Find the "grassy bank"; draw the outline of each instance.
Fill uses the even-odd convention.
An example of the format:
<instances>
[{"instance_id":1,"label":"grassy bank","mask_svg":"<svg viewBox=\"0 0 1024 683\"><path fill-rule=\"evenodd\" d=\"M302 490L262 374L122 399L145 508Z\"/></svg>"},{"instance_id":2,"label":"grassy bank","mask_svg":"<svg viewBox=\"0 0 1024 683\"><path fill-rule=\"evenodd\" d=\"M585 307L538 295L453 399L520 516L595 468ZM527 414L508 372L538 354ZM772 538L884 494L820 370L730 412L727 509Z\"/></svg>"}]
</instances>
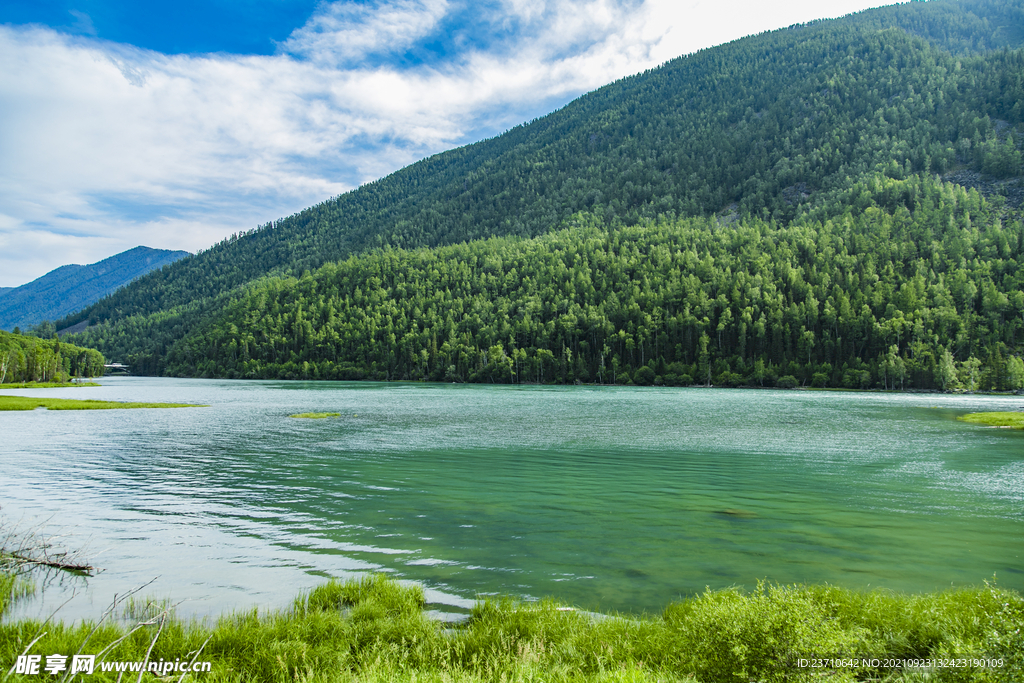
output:
<instances>
[{"instance_id":1,"label":"grassy bank","mask_svg":"<svg viewBox=\"0 0 1024 683\"><path fill-rule=\"evenodd\" d=\"M1024 600L1019 594L989 586L920 595L903 595L880 591L861 593L828 586L760 586L753 592L715 591L669 606L660 617L649 619L601 618L563 608L553 602L527 603L504 600L479 603L468 622L455 628L425 618L423 592L377 576L354 582L330 582L297 599L291 609L260 615L255 610L228 615L209 623L179 621L157 606L137 602L117 611L132 617L95 624L43 624L27 621L0 624L0 661L5 669L45 630L29 652L40 655L106 652L105 661L210 661L212 670L195 678L208 681L423 681L450 682L519 681L699 681L703 683L762 681L971 681L1001 683L1019 680L1024 667ZM981 658L1002 660L1002 667L939 667L928 671L886 668L884 659ZM879 666L800 668L799 659L817 656L878 657ZM85 680L116 680L117 673L96 673ZM10 680L35 680L39 677L13 675Z\"/></svg>"},{"instance_id":2,"label":"grassy bank","mask_svg":"<svg viewBox=\"0 0 1024 683\"><path fill-rule=\"evenodd\" d=\"M997 427L1005 427L1017 429L1024 429L1024 412L982 412L966 414L957 419L967 422Z\"/></svg>"},{"instance_id":3,"label":"grassy bank","mask_svg":"<svg viewBox=\"0 0 1024 683\"><path fill-rule=\"evenodd\" d=\"M0 384L0 388L5 389L25 389L48 388L85 387L96 387L101 385L95 382L87 381L74 381L70 382L25 382Z\"/></svg>"},{"instance_id":4,"label":"grassy bank","mask_svg":"<svg viewBox=\"0 0 1024 683\"><path fill-rule=\"evenodd\" d=\"M40 407L50 410L93 410L116 409L154 408L208 407L203 405L174 403L121 402L92 400L45 398L0 395L0 411L33 410Z\"/></svg>"}]
</instances>

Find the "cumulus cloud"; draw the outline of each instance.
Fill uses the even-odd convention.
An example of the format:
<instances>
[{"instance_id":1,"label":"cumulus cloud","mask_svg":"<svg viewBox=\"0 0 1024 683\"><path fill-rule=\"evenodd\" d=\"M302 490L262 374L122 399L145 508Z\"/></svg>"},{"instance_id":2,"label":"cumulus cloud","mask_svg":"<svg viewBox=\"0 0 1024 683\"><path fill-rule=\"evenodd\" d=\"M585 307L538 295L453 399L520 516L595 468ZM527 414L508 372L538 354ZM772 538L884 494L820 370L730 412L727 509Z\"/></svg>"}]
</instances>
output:
<instances>
[{"instance_id":1,"label":"cumulus cloud","mask_svg":"<svg viewBox=\"0 0 1024 683\"><path fill-rule=\"evenodd\" d=\"M0 26L0 175L0 286L18 286L63 263L89 263L137 245L194 250L204 248L233 232L275 219L384 175L429 154L501 132L607 82L656 65L675 56L758 31L818 17L826 11L831 17L872 5L862 0L843 0L832 4L792 2L783 10L747 0L672 2L665 0L500 0L472 3L456 0L379 0L374 4L326 2L269 57L220 54L171 56L35 26Z\"/></svg>"}]
</instances>

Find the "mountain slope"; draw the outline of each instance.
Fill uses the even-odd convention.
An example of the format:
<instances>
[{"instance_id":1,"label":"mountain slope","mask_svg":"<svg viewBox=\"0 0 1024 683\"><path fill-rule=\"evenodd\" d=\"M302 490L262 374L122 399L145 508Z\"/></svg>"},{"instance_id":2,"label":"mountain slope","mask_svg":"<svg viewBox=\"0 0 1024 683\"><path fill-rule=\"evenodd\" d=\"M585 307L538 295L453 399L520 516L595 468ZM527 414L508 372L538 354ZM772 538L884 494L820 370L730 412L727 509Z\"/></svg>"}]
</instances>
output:
<instances>
[{"instance_id":1,"label":"mountain slope","mask_svg":"<svg viewBox=\"0 0 1024 683\"><path fill-rule=\"evenodd\" d=\"M189 252L152 249L139 246L90 265L68 265L62 266L27 284L0 292L0 329L11 330L17 326L26 328L47 320L56 320L92 304L145 274L189 256Z\"/></svg>"},{"instance_id":2,"label":"mountain slope","mask_svg":"<svg viewBox=\"0 0 1024 683\"><path fill-rule=\"evenodd\" d=\"M847 191L853 183L879 172L897 178L970 169L1012 181L1021 174L1020 125L1024 119L1024 60L1019 52L972 52L1018 44L1022 3L935 1L884 9L747 38L669 62L661 68L611 84L550 115L486 141L431 157L372 184L218 245L166 271L153 274L63 323L104 322L79 342L95 344L109 356L134 362L136 371L161 373L168 350L201 321L217 314L249 281L269 275L297 274L375 247L435 246L495 235L535 236L557 228L579 211L587 211L608 227L723 212L785 223Z\"/></svg>"},{"instance_id":3,"label":"mountain slope","mask_svg":"<svg viewBox=\"0 0 1024 683\"><path fill-rule=\"evenodd\" d=\"M1024 386L1024 362L1014 355L1024 337L1024 227L1019 219L1008 224L975 192L929 178L899 180L878 176L853 188L841 203L850 209L822 223L809 214L786 228L749 217L726 226L716 219L684 219L606 231L591 214L574 217L571 228L528 240L504 237L439 248L377 251L325 266L302 278L267 278L172 347L167 370L170 374L251 378L320 379L425 379L450 381L677 384L812 384L853 388L978 389L1016 390Z\"/></svg>"}]
</instances>

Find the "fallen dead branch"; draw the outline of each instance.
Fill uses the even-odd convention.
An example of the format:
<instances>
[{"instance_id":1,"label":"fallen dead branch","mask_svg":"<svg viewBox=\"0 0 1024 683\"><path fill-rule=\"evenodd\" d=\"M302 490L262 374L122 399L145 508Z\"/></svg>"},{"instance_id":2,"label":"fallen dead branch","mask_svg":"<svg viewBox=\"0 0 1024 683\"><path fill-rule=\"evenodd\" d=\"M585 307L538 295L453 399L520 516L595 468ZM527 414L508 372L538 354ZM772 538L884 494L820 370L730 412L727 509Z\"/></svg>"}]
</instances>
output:
<instances>
[{"instance_id":1,"label":"fallen dead branch","mask_svg":"<svg viewBox=\"0 0 1024 683\"><path fill-rule=\"evenodd\" d=\"M67 561L56 559L52 557L44 558L33 558L24 556L17 553L13 553L8 556L16 563L21 564L42 566L51 568L84 573L91 576L95 568L91 565L81 563L74 561Z\"/></svg>"},{"instance_id":2,"label":"fallen dead branch","mask_svg":"<svg viewBox=\"0 0 1024 683\"><path fill-rule=\"evenodd\" d=\"M63 546L61 535L46 532L46 522L24 530L0 518L0 569L10 573L18 573L39 567L91 576L97 569L82 557L83 551L68 552Z\"/></svg>"}]
</instances>

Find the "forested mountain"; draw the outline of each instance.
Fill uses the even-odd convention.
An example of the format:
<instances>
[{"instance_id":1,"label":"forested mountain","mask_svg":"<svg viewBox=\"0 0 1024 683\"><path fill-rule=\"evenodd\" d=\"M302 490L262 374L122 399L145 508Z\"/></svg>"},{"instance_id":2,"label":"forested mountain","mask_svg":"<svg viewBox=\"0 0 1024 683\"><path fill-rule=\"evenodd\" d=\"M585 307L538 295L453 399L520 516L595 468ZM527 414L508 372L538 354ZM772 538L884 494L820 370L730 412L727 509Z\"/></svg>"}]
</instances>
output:
<instances>
[{"instance_id":1,"label":"forested mountain","mask_svg":"<svg viewBox=\"0 0 1024 683\"><path fill-rule=\"evenodd\" d=\"M820 386L1014 390L1024 386L1024 361L1006 353L1024 340L1024 275L1019 267L1024 241L1020 220L1003 226L998 214L977 192L929 179L896 180L878 175L841 198L842 214L819 222L810 213L786 227L752 217L724 227L716 218L678 219L610 230L593 214L577 215L566 229L528 240L506 237L416 251L384 249L326 266L300 279L267 278L171 349L168 371L180 375L322 379L417 379L501 382L588 382L656 384L816 384Z\"/></svg>"},{"instance_id":2,"label":"forested mountain","mask_svg":"<svg viewBox=\"0 0 1024 683\"><path fill-rule=\"evenodd\" d=\"M751 377L759 361L778 375L837 384L892 385L876 368L882 351L892 367L918 360L911 343L926 343L930 369L914 375L913 386L950 385L935 373L940 363L981 363L989 375L1012 371L1022 309L1016 299L1024 119L1024 56L1021 52L1024 2L934 1L892 7L754 36L691 55L585 95L561 110L495 138L431 157L372 184L230 240L142 279L63 323L101 322L79 339L142 371L260 376L332 376L348 372L387 377L447 377L491 380L489 347L500 345L505 354L571 351L590 381L611 381L599 363L617 361L630 380L654 358L653 374L705 381L729 372ZM516 273L551 249L586 255L585 262L617 263L630 277L606 281L597 294L544 298L567 287L555 271L530 275L540 289L501 293L467 279L447 296L460 301L505 297L510 308L474 328L453 317L460 343L476 349L454 357L440 348L452 339L446 311L436 310L444 325L391 321L396 341L353 331L342 345L342 328L354 319L383 315L373 300L331 298L331 268L360 274L385 257L413 272L429 252L393 250L461 243L490 236L506 237L435 253L434 260L480 264L480 249L513 249ZM594 336L583 351L584 329L493 335L519 326L584 324L582 317L532 311L527 325L519 296L604 317L602 343ZM307 328L288 324L320 296L332 301L336 315L317 320L315 343L287 336ZM812 318L806 292L794 290L793 272L813 285L818 317L830 298L837 317L830 334ZM427 365L411 361L397 340L429 328L441 355L426 344ZM667 294L633 296L644 277L659 292L674 269L691 280L678 301ZM648 261L667 250L668 272L625 265L631 240ZM541 381L585 378L572 363L536 373ZM259 278L290 276L365 252L363 258L327 268L297 283ZM753 278L781 301L731 296ZM890 298L922 281L929 298L913 306ZM418 291L363 283L358 291L406 298ZM232 343L250 345L249 367L225 360ZM945 185L938 175L979 188L990 200ZM633 347L600 354L619 333L632 337ZM621 244L600 258L587 245L600 238ZM874 328L901 328L900 316L919 336L876 334ZM972 283L974 295L956 298L950 278ZM1001 317L991 318L981 293L994 290ZM894 236L917 251L881 254ZM690 330L662 347L661 336L674 324ZM571 277L598 274L574 262L562 264ZM828 254L815 261L800 239L809 240ZM756 264L778 258L790 266L785 272ZM937 326L922 310L961 321ZM749 337L764 314L765 341ZM791 319L791 304L805 309L803 325ZM280 322L268 323L266 306L279 306ZM716 304L697 312L698 290ZM300 366L330 359L328 373ZM384 340L379 357L358 350ZM625 300L638 308L628 315L613 312ZM294 357L272 346L290 338ZM562 229L570 230L534 242L520 241ZM855 308L846 316L837 288ZM695 269L709 258L719 265L704 272ZM430 292L431 273L418 284ZM268 348L257 331L275 339Z\"/></svg>"},{"instance_id":3,"label":"forested mountain","mask_svg":"<svg viewBox=\"0 0 1024 683\"><path fill-rule=\"evenodd\" d=\"M16 327L27 328L48 320L56 320L92 304L150 271L172 263L188 255L188 252L153 249L143 246L139 246L90 265L68 265L62 266L31 282L19 287L5 288L0 294L0 329L12 330Z\"/></svg>"}]
</instances>

